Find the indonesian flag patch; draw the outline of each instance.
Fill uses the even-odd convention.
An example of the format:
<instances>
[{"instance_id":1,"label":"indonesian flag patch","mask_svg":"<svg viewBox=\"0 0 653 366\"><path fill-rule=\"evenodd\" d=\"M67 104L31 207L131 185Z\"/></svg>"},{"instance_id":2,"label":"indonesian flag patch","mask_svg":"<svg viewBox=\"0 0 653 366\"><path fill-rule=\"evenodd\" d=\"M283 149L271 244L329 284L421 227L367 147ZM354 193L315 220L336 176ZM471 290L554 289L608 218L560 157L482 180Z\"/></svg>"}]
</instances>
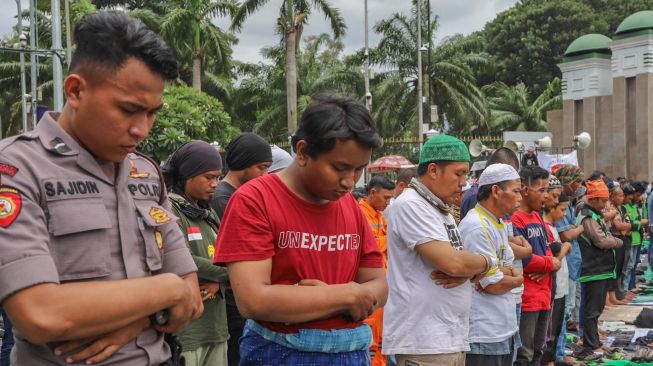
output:
<instances>
[{"instance_id":1,"label":"indonesian flag patch","mask_svg":"<svg viewBox=\"0 0 653 366\"><path fill-rule=\"evenodd\" d=\"M192 226L187 228L188 241L191 241L202 240L202 235L199 227L192 227Z\"/></svg>"},{"instance_id":2,"label":"indonesian flag patch","mask_svg":"<svg viewBox=\"0 0 653 366\"><path fill-rule=\"evenodd\" d=\"M7 186L0 186L0 227L5 228L12 224L19 214L22 206L22 201L20 193L17 189Z\"/></svg>"}]
</instances>

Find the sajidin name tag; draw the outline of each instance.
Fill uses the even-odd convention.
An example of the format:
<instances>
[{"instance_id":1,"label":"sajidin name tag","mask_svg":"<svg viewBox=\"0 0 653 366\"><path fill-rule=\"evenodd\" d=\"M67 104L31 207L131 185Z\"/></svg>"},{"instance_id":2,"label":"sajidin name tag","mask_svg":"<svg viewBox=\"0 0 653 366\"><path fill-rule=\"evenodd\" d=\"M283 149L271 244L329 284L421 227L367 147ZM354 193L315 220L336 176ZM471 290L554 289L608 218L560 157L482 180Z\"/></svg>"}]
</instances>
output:
<instances>
[{"instance_id":1,"label":"sajidin name tag","mask_svg":"<svg viewBox=\"0 0 653 366\"><path fill-rule=\"evenodd\" d=\"M22 199L20 193L17 189L7 186L0 186L0 227L6 228L12 224L18 216L22 207Z\"/></svg>"},{"instance_id":2,"label":"sajidin name tag","mask_svg":"<svg viewBox=\"0 0 653 366\"><path fill-rule=\"evenodd\" d=\"M167 211L157 207L152 207L149 212L149 216L154 220L156 224L163 224L168 222L172 220L171 219L167 212Z\"/></svg>"}]
</instances>

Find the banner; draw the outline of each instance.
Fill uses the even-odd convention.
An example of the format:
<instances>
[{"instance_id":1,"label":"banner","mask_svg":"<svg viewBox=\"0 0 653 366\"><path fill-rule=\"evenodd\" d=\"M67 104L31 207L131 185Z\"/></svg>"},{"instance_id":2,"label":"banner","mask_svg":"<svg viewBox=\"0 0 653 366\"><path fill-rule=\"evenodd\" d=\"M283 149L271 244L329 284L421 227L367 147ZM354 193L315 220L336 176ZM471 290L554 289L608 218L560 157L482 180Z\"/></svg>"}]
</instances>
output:
<instances>
[{"instance_id":1,"label":"banner","mask_svg":"<svg viewBox=\"0 0 653 366\"><path fill-rule=\"evenodd\" d=\"M577 151L575 150L570 153L566 154L547 154L541 151L537 151L537 155L539 166L551 172L551 168L557 164L572 164L578 166L578 162Z\"/></svg>"}]
</instances>

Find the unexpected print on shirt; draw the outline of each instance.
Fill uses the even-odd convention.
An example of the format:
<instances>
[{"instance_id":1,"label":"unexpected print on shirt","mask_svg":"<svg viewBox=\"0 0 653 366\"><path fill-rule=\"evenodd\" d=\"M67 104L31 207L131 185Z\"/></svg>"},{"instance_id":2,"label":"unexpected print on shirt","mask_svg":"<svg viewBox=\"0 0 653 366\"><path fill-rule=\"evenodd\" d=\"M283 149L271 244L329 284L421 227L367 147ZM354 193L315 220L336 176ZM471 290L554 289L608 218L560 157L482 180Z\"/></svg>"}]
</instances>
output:
<instances>
[{"instance_id":1,"label":"unexpected print on shirt","mask_svg":"<svg viewBox=\"0 0 653 366\"><path fill-rule=\"evenodd\" d=\"M358 234L321 235L317 235L306 232L294 231L285 231L279 233L278 243L278 247L282 249L286 248L293 249L307 249L320 252L325 251L332 252L349 250L358 251L361 239Z\"/></svg>"}]
</instances>

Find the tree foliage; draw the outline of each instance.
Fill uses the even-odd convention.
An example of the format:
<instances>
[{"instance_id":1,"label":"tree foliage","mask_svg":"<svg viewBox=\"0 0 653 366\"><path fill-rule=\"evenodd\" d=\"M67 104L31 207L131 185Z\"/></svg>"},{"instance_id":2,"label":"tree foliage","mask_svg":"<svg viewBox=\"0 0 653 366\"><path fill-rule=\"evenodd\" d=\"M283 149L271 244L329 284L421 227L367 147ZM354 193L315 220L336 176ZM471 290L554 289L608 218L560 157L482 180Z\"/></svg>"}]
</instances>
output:
<instances>
[{"instance_id":1,"label":"tree foliage","mask_svg":"<svg viewBox=\"0 0 653 366\"><path fill-rule=\"evenodd\" d=\"M476 84L476 75L479 70L488 69L492 66L483 52L484 40L478 35L468 37L452 36L435 45L435 32L437 28L437 16L431 16L431 24L427 20L428 16L426 6L422 10L422 39L424 44L433 44L429 52L423 52L422 70L417 69L417 25L416 2L414 0L410 15L396 13L376 24L374 30L382 36L378 46L371 52L371 63L382 68L373 86L374 106L372 111L383 135L387 137L404 134L415 135L417 130L417 86L419 77L423 77L424 95L428 102L424 105L425 113L424 121L428 122L427 108L431 104L438 105L439 121L448 120L453 132L466 133L484 126L486 113L483 95Z\"/></svg>"},{"instance_id":2,"label":"tree foliage","mask_svg":"<svg viewBox=\"0 0 653 366\"><path fill-rule=\"evenodd\" d=\"M562 107L561 88L560 79L556 78L552 82L548 83L544 91L537 97L533 101L525 84L520 83L515 86L509 86L502 82L498 81L492 84L483 87L483 91L486 95L490 109L489 125L492 130L497 131L547 131L546 111Z\"/></svg>"},{"instance_id":3,"label":"tree foliage","mask_svg":"<svg viewBox=\"0 0 653 366\"><path fill-rule=\"evenodd\" d=\"M211 142L216 141L224 146L237 134L238 130L232 127L230 117L225 111L220 101L206 94L186 86L168 86L165 91L163 101L163 108L159 111L149 136L141 145L141 151L162 162L167 157L182 144L192 139L196 139Z\"/></svg>"},{"instance_id":4,"label":"tree foliage","mask_svg":"<svg viewBox=\"0 0 653 366\"><path fill-rule=\"evenodd\" d=\"M281 43L286 54L284 62L286 66L285 74L286 84L285 92L286 100L287 135L292 135L297 128L298 88L297 54L302 37L303 30L308 21L311 14L315 9L322 12L329 23L333 34L336 39L344 35L347 28L339 10L331 6L329 0L282 0L276 30L281 36ZM233 16L232 29L239 30L248 16L257 11L271 0L245 0Z\"/></svg>"},{"instance_id":5,"label":"tree foliage","mask_svg":"<svg viewBox=\"0 0 653 366\"><path fill-rule=\"evenodd\" d=\"M565 50L576 38L589 33L599 33L611 37L618 26L626 17L638 11L653 9L653 0L523 0L511 8L497 15L495 19L486 24L483 32L487 40L487 50L493 57L497 67L496 73L483 75L482 79L489 83L497 79L511 86L522 82L535 95L542 93L546 87L548 82L561 75L557 66L562 60Z\"/></svg>"},{"instance_id":6,"label":"tree foliage","mask_svg":"<svg viewBox=\"0 0 653 366\"><path fill-rule=\"evenodd\" d=\"M232 51L231 46L238 41L233 35L222 30L213 23L214 18L229 16L237 9L237 3L233 0L222 0L218 1L210 0L172 0L160 24L161 33L178 58L185 68L190 68L192 72L192 86L201 91L202 66L206 58L210 57L215 65L222 65L221 73L229 73L231 68L231 57Z\"/></svg>"},{"instance_id":7,"label":"tree foliage","mask_svg":"<svg viewBox=\"0 0 653 366\"><path fill-rule=\"evenodd\" d=\"M236 113L237 124L243 129L250 129L272 141L283 140L287 135L285 124L287 115L285 85L285 51L280 47L270 47L261 52L268 62L256 64L241 64L238 69L241 76L241 84L234 93L234 104L239 106ZM301 114L311 101L315 94L328 92L346 95L362 99L364 82L362 74L358 68L346 64L342 58L343 43L333 39L326 34L305 38L304 46L297 55L297 77L298 113Z\"/></svg>"}]
</instances>

